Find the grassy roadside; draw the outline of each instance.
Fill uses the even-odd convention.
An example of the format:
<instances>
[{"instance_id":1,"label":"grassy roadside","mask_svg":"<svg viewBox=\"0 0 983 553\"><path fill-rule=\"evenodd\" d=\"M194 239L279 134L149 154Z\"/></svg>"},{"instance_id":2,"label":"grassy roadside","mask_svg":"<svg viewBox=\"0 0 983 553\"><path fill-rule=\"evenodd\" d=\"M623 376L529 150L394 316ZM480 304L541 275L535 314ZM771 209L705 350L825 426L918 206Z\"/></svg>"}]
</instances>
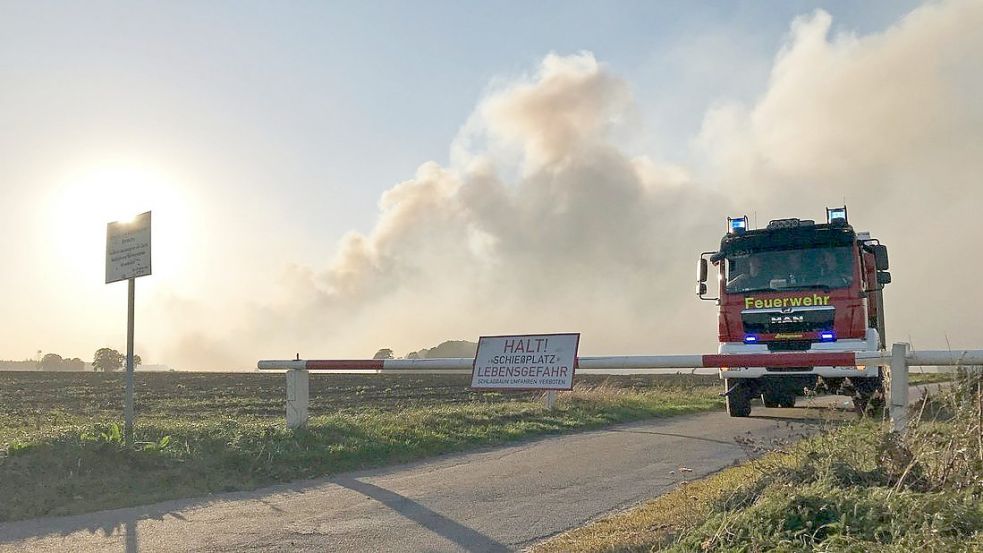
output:
<instances>
[{"instance_id":1,"label":"grassy roadside","mask_svg":"<svg viewBox=\"0 0 983 553\"><path fill-rule=\"evenodd\" d=\"M175 403L170 414L142 415L135 434L140 446L134 451L123 449L117 419L99 411L82 415L59 409L41 414L17 411L0 419L0 521L71 514L226 491L247 490L270 484L396 463L541 435L593 428L619 422L720 409L717 384L676 379L663 386L636 387L580 386L573 392L560 394L558 408L551 413L532 395L514 400L462 400L396 404L376 403L313 417L308 427L294 432L284 428L279 397L276 417L250 415L247 408L233 416L231 411L187 409L187 401Z\"/></svg>"},{"instance_id":2,"label":"grassy roadside","mask_svg":"<svg viewBox=\"0 0 983 553\"><path fill-rule=\"evenodd\" d=\"M583 527L562 534L532 548L529 553L644 552L655 551L672 543L673 539L690 529L696 527L712 515L715 506L725 502L746 488L752 488L761 481L761 474L755 462L725 469L706 478L687 483L634 509L605 518ZM779 454L768 454L767 460L763 459L757 463L784 463L787 459Z\"/></svg>"},{"instance_id":3,"label":"grassy roadside","mask_svg":"<svg viewBox=\"0 0 983 553\"><path fill-rule=\"evenodd\" d=\"M908 375L909 385L929 384L943 382L948 382L956 380L959 376L955 373L912 373Z\"/></svg>"},{"instance_id":4,"label":"grassy roadside","mask_svg":"<svg viewBox=\"0 0 983 553\"><path fill-rule=\"evenodd\" d=\"M729 468L707 478L683 486L639 507L569 532L531 549L535 553L629 552L750 551L983 551L983 379L962 377L953 388L919 410L919 422L902 435L892 434L883 423L867 420L806 439L787 452L774 452L741 466Z\"/></svg>"}]
</instances>

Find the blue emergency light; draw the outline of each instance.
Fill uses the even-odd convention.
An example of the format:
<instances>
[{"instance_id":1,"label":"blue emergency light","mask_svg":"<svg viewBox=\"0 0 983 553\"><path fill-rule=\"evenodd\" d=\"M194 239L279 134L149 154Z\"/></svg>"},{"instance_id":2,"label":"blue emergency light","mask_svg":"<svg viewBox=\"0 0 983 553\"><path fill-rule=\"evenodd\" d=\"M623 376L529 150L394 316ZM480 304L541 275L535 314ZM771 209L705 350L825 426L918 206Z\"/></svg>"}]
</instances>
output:
<instances>
[{"instance_id":1,"label":"blue emergency light","mask_svg":"<svg viewBox=\"0 0 983 553\"><path fill-rule=\"evenodd\" d=\"M747 334L744 338L744 343L747 344L752 344L757 343L758 339L758 337L752 334Z\"/></svg>"},{"instance_id":2,"label":"blue emergency light","mask_svg":"<svg viewBox=\"0 0 983 553\"><path fill-rule=\"evenodd\" d=\"M831 224L835 222L840 223L848 223L847 214L847 210L846 205L842 207L832 208L826 208L827 214L827 223Z\"/></svg>"},{"instance_id":3,"label":"blue emergency light","mask_svg":"<svg viewBox=\"0 0 983 553\"><path fill-rule=\"evenodd\" d=\"M834 331L820 331L820 342L832 342L836 341L836 336Z\"/></svg>"},{"instance_id":4,"label":"blue emergency light","mask_svg":"<svg viewBox=\"0 0 983 553\"><path fill-rule=\"evenodd\" d=\"M737 218L728 217L728 232L731 234L743 234L748 228L748 219L746 215L745 216Z\"/></svg>"}]
</instances>

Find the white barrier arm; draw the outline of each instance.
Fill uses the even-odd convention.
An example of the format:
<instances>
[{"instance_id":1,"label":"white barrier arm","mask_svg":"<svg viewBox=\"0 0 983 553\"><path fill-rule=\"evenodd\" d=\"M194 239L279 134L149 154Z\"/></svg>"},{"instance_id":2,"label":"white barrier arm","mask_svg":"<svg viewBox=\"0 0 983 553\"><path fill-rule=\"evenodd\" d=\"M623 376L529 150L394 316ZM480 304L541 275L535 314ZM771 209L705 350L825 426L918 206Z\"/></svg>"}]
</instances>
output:
<instances>
[{"instance_id":1,"label":"white barrier arm","mask_svg":"<svg viewBox=\"0 0 983 553\"><path fill-rule=\"evenodd\" d=\"M257 368L261 370L307 370L307 360L262 360L257 363Z\"/></svg>"},{"instance_id":2,"label":"white barrier arm","mask_svg":"<svg viewBox=\"0 0 983 553\"><path fill-rule=\"evenodd\" d=\"M856 366L858 358L856 352L802 352L788 353L776 353L686 355L622 356L578 357L577 370L607 370L708 368L754 366L787 367L812 366ZM367 371L371 372L454 371L471 371L474 362L472 358L445 358L441 359L301 360L259 361L257 365L260 370L280 370L303 369L315 371ZM877 359L884 355L878 352Z\"/></svg>"},{"instance_id":3,"label":"white barrier arm","mask_svg":"<svg viewBox=\"0 0 983 553\"><path fill-rule=\"evenodd\" d=\"M662 368L666 369L687 368L704 368L703 355L663 355L661 356L608 356L582 357L578 358L578 369L592 370L599 369L629 369Z\"/></svg>"},{"instance_id":4,"label":"white barrier arm","mask_svg":"<svg viewBox=\"0 0 983 553\"><path fill-rule=\"evenodd\" d=\"M907 354L908 365L944 365L955 366L962 365L964 366L983 365L983 350L954 350L950 351L942 350L925 350L921 351L912 351Z\"/></svg>"},{"instance_id":5,"label":"white barrier arm","mask_svg":"<svg viewBox=\"0 0 983 553\"><path fill-rule=\"evenodd\" d=\"M474 358L439 358L433 359L340 360L266 360L258 362L257 367L261 370L285 370L298 369L332 371L353 371L410 373L416 371L465 371L470 374L474 362ZM705 368L703 355L664 355L660 356L618 356L578 357L577 368L587 370L664 368L668 369L687 368Z\"/></svg>"}]
</instances>

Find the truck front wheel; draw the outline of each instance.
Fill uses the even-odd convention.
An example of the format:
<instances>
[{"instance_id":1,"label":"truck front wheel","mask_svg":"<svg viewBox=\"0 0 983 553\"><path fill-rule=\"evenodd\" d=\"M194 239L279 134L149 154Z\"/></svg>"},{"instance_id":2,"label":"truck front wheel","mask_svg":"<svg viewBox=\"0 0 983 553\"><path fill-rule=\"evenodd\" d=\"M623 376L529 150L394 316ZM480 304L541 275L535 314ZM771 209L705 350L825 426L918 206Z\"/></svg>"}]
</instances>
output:
<instances>
[{"instance_id":1,"label":"truck front wheel","mask_svg":"<svg viewBox=\"0 0 983 553\"><path fill-rule=\"evenodd\" d=\"M870 378L856 378L852 379L853 394L853 401L855 409L858 413L862 415L871 411L876 411L884 407L884 391L882 378L879 376Z\"/></svg>"},{"instance_id":2,"label":"truck front wheel","mask_svg":"<svg viewBox=\"0 0 983 553\"><path fill-rule=\"evenodd\" d=\"M792 390L770 388L766 387L760 396L765 407L772 408L790 408L795 406L795 394Z\"/></svg>"},{"instance_id":3,"label":"truck front wheel","mask_svg":"<svg viewBox=\"0 0 983 553\"><path fill-rule=\"evenodd\" d=\"M726 399L726 406L728 415L732 417L748 417L751 411L752 386L750 382L746 382L741 379L725 379L725 387L727 392Z\"/></svg>"},{"instance_id":4,"label":"truck front wheel","mask_svg":"<svg viewBox=\"0 0 983 553\"><path fill-rule=\"evenodd\" d=\"M762 402L765 407L769 408L773 408L780 407L780 402L781 398L779 392L774 390L770 390L766 388L761 395Z\"/></svg>"},{"instance_id":5,"label":"truck front wheel","mask_svg":"<svg viewBox=\"0 0 983 553\"><path fill-rule=\"evenodd\" d=\"M761 389L761 399L765 407L772 408L790 408L795 406L796 389L794 381L789 381L783 378L773 378L764 380Z\"/></svg>"}]
</instances>

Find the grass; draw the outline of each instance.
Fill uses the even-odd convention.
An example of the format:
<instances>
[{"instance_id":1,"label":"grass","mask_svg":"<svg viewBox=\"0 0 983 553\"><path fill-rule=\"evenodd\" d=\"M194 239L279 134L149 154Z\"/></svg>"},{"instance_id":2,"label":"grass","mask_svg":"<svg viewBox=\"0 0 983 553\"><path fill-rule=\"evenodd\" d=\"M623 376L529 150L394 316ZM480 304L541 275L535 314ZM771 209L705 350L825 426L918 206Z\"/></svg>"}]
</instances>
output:
<instances>
[{"instance_id":1,"label":"grass","mask_svg":"<svg viewBox=\"0 0 983 553\"><path fill-rule=\"evenodd\" d=\"M605 518L586 526L560 535L532 549L532 553L645 552L670 544L675 537L691 528L698 526L713 513L714 506L732 496L744 487L759 481L757 467L752 463L723 470L706 478L687 483L634 509ZM782 458L772 453L770 461L774 462Z\"/></svg>"},{"instance_id":2,"label":"grass","mask_svg":"<svg viewBox=\"0 0 983 553\"><path fill-rule=\"evenodd\" d=\"M557 410L545 411L538 393L484 394L467 391L465 378L311 375L311 421L306 428L294 431L284 428L284 384L282 374L137 374L137 448L124 449L120 429L122 378L118 375L70 373L0 373L0 521L79 513L228 491L255 489L260 486L413 460L541 435L594 428L613 423L722 408L716 377L680 376L583 378L574 391L560 394Z\"/></svg>"},{"instance_id":3,"label":"grass","mask_svg":"<svg viewBox=\"0 0 983 553\"><path fill-rule=\"evenodd\" d=\"M796 552L819 551L838 552L983 551L983 377L960 375L952 389L919 407L916 422L902 435L890 432L885 423L870 419L831 430L800 442L786 452L772 452L759 459L681 487L642 506L566 533L534 548L534 553L578 552L708 551L745 552L768 551Z\"/></svg>"},{"instance_id":4,"label":"grass","mask_svg":"<svg viewBox=\"0 0 983 553\"><path fill-rule=\"evenodd\" d=\"M908 377L910 385L926 384L944 382L949 382L957 379L958 375L955 373L910 373Z\"/></svg>"}]
</instances>

